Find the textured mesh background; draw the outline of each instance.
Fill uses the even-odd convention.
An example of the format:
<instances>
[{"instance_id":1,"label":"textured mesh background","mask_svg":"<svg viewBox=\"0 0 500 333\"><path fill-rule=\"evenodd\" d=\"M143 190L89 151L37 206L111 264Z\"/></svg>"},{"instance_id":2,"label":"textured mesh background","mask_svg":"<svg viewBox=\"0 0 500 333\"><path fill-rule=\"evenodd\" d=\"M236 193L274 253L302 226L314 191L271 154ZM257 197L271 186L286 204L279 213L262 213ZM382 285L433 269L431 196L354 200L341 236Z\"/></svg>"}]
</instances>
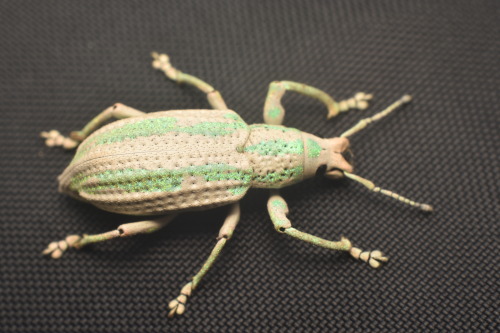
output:
<instances>
[{"instance_id":1,"label":"textured mesh background","mask_svg":"<svg viewBox=\"0 0 500 333\"><path fill-rule=\"evenodd\" d=\"M498 1L473 1L229 1L1 1L0 6L0 150L0 252L0 330L6 332L85 332L323 331L498 331L498 321L499 121L499 47ZM355 111L327 122L322 104L298 95L286 95L287 124L325 137L337 135L361 118L374 113L407 92L415 96L414 103L352 138L358 173L387 188L434 205L437 211L430 216L371 193L351 181L332 182L319 177L282 191L291 208L290 217L297 228L333 240L345 235L364 248L384 250L392 259L385 267L376 271L341 254L313 247L275 232L265 209L267 191L253 190L242 203L242 219L232 241L190 301L185 316L168 321L167 303L207 257L225 213L224 209L185 215L165 230L153 235L109 242L78 253L74 250L55 262L39 255L47 243L73 233L99 233L136 218L110 214L58 194L55 178L71 160L71 153L45 147L37 133L54 128L66 133L82 127L93 116L116 101L146 111L208 107L205 97L190 87L178 87L150 68L149 51L169 52L174 65L186 72L199 76L220 90L229 106L250 123L262 122L262 108L269 81L285 79L308 83L343 99L360 90L375 94L374 106L364 112Z\"/></svg>"}]
</instances>

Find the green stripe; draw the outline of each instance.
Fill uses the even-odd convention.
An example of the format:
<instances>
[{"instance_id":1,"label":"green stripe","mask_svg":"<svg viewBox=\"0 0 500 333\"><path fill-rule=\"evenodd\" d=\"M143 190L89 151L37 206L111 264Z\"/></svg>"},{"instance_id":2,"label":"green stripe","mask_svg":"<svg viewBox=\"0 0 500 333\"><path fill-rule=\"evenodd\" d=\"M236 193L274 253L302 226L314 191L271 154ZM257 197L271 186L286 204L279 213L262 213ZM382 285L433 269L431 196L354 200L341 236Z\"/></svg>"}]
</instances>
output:
<instances>
[{"instance_id":1,"label":"green stripe","mask_svg":"<svg viewBox=\"0 0 500 333\"><path fill-rule=\"evenodd\" d=\"M282 110L278 107L273 107L267 111L267 115L271 118L273 119L277 118L282 114Z\"/></svg>"},{"instance_id":2,"label":"green stripe","mask_svg":"<svg viewBox=\"0 0 500 333\"><path fill-rule=\"evenodd\" d=\"M243 121L240 116L233 112L230 112L226 114L225 113L224 118L235 120L241 122Z\"/></svg>"},{"instance_id":3,"label":"green stripe","mask_svg":"<svg viewBox=\"0 0 500 333\"><path fill-rule=\"evenodd\" d=\"M181 189L184 178L190 176L197 176L201 177L206 181L213 181L234 180L239 182L238 187L245 186L249 186L252 175L252 169L242 170L236 167L225 164L208 164L210 165L192 166L176 170L166 169L147 170L145 169L131 169L109 170L104 172L91 175L74 177L71 182L70 189L76 191L82 190L87 193L94 194L103 190L116 189L121 189L129 193L144 192L173 192ZM97 179L99 183L86 185L85 183L93 179Z\"/></svg>"},{"instance_id":4,"label":"green stripe","mask_svg":"<svg viewBox=\"0 0 500 333\"><path fill-rule=\"evenodd\" d=\"M237 130L246 128L246 124L239 122L233 122L229 123L221 122L202 122L191 126L179 127L173 131L187 133L195 135L214 136L222 136L226 135L231 134Z\"/></svg>"},{"instance_id":5,"label":"green stripe","mask_svg":"<svg viewBox=\"0 0 500 333\"><path fill-rule=\"evenodd\" d=\"M140 137L147 137L155 135L161 135L172 132L177 132L188 133L194 135L213 136L222 136L231 134L238 130L248 127L243 121L231 122L200 122L196 124L188 126L178 126L176 117L162 117L160 118L144 119L134 123L126 124L120 127L112 129L90 138L83 143L77 152L72 162L73 163L82 158L93 146L104 144L109 144L117 142L121 142L127 139L134 139Z\"/></svg>"}]
</instances>

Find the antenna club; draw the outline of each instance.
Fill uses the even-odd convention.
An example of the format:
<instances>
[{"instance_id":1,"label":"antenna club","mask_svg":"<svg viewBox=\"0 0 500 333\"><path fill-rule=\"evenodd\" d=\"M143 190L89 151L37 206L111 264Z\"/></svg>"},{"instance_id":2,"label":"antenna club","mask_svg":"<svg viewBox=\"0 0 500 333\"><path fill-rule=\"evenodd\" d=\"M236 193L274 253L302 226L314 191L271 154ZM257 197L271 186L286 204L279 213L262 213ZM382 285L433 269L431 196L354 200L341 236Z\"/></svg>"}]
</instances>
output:
<instances>
[{"instance_id":1,"label":"antenna club","mask_svg":"<svg viewBox=\"0 0 500 333\"><path fill-rule=\"evenodd\" d=\"M401 98L401 102L406 103L410 102L412 100L412 96L407 94L408 95L405 95Z\"/></svg>"},{"instance_id":2,"label":"antenna club","mask_svg":"<svg viewBox=\"0 0 500 333\"><path fill-rule=\"evenodd\" d=\"M426 204L422 204L421 207L421 209L427 212L433 212L434 210L434 208L430 205Z\"/></svg>"}]
</instances>

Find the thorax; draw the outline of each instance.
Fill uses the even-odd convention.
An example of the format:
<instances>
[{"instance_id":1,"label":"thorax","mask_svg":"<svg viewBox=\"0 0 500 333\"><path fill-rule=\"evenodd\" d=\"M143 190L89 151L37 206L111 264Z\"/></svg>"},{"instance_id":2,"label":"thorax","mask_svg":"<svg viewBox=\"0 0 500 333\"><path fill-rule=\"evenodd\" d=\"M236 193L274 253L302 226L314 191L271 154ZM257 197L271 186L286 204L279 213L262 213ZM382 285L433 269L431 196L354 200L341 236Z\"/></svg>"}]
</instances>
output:
<instances>
[{"instance_id":1,"label":"thorax","mask_svg":"<svg viewBox=\"0 0 500 333\"><path fill-rule=\"evenodd\" d=\"M252 183L252 187L263 188L279 188L296 183L315 174L317 168L317 164L314 160L320 156L322 150L321 143L322 139L296 129L282 126L260 124L250 125L250 135L244 147L244 152L250 162L253 172Z\"/></svg>"}]
</instances>

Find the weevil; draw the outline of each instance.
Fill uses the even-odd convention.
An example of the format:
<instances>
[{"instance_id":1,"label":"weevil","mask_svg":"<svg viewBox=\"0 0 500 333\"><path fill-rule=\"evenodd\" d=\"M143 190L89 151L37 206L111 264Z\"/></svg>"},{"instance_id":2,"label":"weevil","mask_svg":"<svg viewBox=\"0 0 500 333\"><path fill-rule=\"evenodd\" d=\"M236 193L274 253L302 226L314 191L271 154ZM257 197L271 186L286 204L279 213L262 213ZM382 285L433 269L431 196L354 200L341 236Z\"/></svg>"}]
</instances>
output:
<instances>
[{"instance_id":1,"label":"weevil","mask_svg":"<svg viewBox=\"0 0 500 333\"><path fill-rule=\"evenodd\" d=\"M60 241L50 243L43 253L57 259L69 248L79 249L87 245L121 237L154 232L164 227L182 212L207 209L220 206L229 206L228 214L219 232L215 246L200 270L182 287L179 295L169 303L169 317L184 314L186 302L210 268L233 233L240 218L239 202L250 188L264 188L270 190L267 208L274 227L278 232L327 249L343 251L375 268L389 259L380 251L364 251L352 245L351 241L344 237L337 241L326 240L295 229L287 217L288 206L278 190L316 175L321 166L325 176L332 179L346 177L360 183L373 192L378 192L425 211L432 211L431 205L419 203L377 186L372 182L353 173L349 137L411 100L409 95L404 96L382 111L360 121L338 137L324 139L297 129L283 126L285 110L280 102L286 91L293 91L321 101L328 109L328 119L351 109L366 109L373 95L360 93L349 99L337 102L325 92L307 85L290 81L271 82L264 106L264 124L247 125L236 112L228 109L220 93L207 83L196 77L182 72L172 66L167 55L153 52L153 67L163 72L171 80L193 86L205 93L212 110L177 110L146 113L121 104L116 104L106 109L89 122L82 130L71 132L70 137L65 137L55 130L40 133L48 146L61 146L66 149L78 148L72 161L59 177L59 191L107 211L121 214L157 216L150 220L124 224L112 231L93 235L71 235ZM119 119L106 125L113 118Z\"/></svg>"}]
</instances>

